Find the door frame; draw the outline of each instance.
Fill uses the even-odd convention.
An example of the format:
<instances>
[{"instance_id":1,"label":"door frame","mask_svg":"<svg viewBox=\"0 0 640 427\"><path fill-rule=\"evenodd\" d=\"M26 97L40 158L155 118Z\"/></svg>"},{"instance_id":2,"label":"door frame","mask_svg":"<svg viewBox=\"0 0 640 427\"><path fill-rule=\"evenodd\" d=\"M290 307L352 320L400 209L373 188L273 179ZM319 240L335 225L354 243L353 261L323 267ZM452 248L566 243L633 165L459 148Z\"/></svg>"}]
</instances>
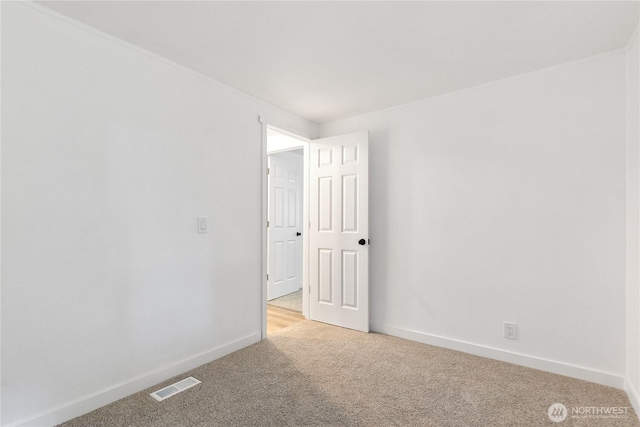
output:
<instances>
[{"instance_id":1,"label":"door frame","mask_svg":"<svg viewBox=\"0 0 640 427\"><path fill-rule=\"evenodd\" d=\"M303 266L302 277L303 286L302 291L302 314L309 319L309 217L309 144L311 140L305 136L300 130L285 126L279 125L261 116L259 120L261 124L261 149L262 181L261 246L262 257L261 280L261 336L263 340L267 338L267 307L268 235L267 223L268 219L268 163L267 142L268 128L283 133L298 139L302 142L303 154L303 211L302 226L303 248L302 262Z\"/></svg>"}]
</instances>

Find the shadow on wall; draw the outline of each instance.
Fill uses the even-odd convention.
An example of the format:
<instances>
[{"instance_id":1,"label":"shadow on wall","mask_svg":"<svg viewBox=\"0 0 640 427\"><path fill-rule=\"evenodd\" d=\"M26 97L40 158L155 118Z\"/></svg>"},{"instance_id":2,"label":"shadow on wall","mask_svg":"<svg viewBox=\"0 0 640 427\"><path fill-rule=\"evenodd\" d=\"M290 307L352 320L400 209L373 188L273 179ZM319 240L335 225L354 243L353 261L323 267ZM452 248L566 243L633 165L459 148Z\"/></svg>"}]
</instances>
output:
<instances>
[{"instance_id":1,"label":"shadow on wall","mask_svg":"<svg viewBox=\"0 0 640 427\"><path fill-rule=\"evenodd\" d=\"M371 242L369 260L370 269L369 278L370 323L375 322L385 323L384 317L388 309L388 300L393 290L390 285L394 282L388 276L388 253L389 241L388 212L389 202L388 187L389 179L388 175L389 163L388 131L383 130L369 132L369 231ZM383 209L375 209L379 206L386 207ZM377 318L378 314L383 318Z\"/></svg>"}]
</instances>

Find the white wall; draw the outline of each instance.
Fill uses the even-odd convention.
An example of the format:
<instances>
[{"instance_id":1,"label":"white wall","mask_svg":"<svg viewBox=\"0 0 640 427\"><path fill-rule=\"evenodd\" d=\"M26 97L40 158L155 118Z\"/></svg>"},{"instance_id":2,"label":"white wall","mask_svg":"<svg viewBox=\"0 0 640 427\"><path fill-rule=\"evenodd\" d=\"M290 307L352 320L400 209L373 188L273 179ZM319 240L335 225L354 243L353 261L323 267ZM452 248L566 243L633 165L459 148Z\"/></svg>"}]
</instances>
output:
<instances>
[{"instance_id":1,"label":"white wall","mask_svg":"<svg viewBox=\"0 0 640 427\"><path fill-rule=\"evenodd\" d=\"M626 336L627 342L626 366L627 372L627 379L626 388L631 401L634 405L637 413L640 413L640 268L640 143L639 120L640 113L639 102L639 79L640 45L638 41L638 30L637 28L627 48L627 198L627 292L626 296L627 330Z\"/></svg>"},{"instance_id":2,"label":"white wall","mask_svg":"<svg viewBox=\"0 0 640 427\"><path fill-rule=\"evenodd\" d=\"M261 240L261 114L281 126L313 138L316 126L178 66L61 17L39 6L2 2L2 424L52 425L260 339L261 315ZM209 234L196 234L196 217L209 217Z\"/></svg>"},{"instance_id":3,"label":"white wall","mask_svg":"<svg viewBox=\"0 0 640 427\"><path fill-rule=\"evenodd\" d=\"M320 125L321 137L362 130L370 130L371 323L372 329L620 387L625 375L625 160L626 140L625 117L625 53L620 51L398 108ZM519 340L507 340L502 337L504 320L518 323Z\"/></svg>"},{"instance_id":4,"label":"white wall","mask_svg":"<svg viewBox=\"0 0 640 427\"><path fill-rule=\"evenodd\" d=\"M268 129L267 144L267 153L271 153L284 152L294 149L304 147L304 141L287 134L280 132L274 130Z\"/></svg>"}]
</instances>

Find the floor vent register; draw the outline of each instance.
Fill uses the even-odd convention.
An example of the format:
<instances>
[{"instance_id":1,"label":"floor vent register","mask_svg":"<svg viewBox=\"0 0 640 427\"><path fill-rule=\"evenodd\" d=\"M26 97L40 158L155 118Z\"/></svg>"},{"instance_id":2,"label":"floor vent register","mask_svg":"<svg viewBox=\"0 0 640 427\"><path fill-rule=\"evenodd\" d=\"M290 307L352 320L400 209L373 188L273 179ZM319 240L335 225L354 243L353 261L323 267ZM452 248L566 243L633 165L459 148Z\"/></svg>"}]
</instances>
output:
<instances>
[{"instance_id":1,"label":"floor vent register","mask_svg":"<svg viewBox=\"0 0 640 427\"><path fill-rule=\"evenodd\" d=\"M202 382L194 378L194 377L189 377L149 394L158 401L164 400L174 395L190 388Z\"/></svg>"}]
</instances>

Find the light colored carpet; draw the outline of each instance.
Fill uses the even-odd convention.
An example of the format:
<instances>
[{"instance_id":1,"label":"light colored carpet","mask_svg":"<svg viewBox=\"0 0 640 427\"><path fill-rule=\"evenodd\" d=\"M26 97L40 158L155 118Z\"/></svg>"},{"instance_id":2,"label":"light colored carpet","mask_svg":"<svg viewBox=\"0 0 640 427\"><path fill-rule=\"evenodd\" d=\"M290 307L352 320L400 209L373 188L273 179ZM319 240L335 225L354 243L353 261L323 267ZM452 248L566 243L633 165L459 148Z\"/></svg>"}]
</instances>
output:
<instances>
[{"instance_id":1,"label":"light colored carpet","mask_svg":"<svg viewBox=\"0 0 640 427\"><path fill-rule=\"evenodd\" d=\"M267 302L268 304L300 312L302 312L302 290L297 291L272 300Z\"/></svg>"},{"instance_id":2,"label":"light colored carpet","mask_svg":"<svg viewBox=\"0 0 640 427\"><path fill-rule=\"evenodd\" d=\"M547 413L550 404L561 402L571 411L571 407L631 407L623 391L532 369L374 333L366 334L305 320L273 334L270 338L210 363L171 380L63 424L68 427L85 426L342 426L492 426L640 426L632 408L623 419L588 419L568 418L560 423L550 422ZM157 402L147 394L190 375L200 379L202 383L164 401Z\"/></svg>"}]
</instances>

